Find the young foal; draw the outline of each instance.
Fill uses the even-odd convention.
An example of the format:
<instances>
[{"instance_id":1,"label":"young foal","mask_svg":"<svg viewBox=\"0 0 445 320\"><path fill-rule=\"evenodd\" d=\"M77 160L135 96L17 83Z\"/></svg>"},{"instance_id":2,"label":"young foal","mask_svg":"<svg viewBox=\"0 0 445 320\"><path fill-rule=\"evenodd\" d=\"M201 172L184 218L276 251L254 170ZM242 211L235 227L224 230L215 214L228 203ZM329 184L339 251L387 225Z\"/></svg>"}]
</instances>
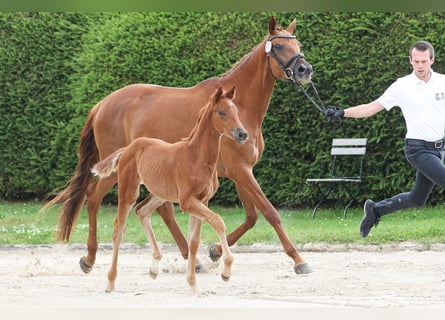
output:
<instances>
[{"instance_id":1,"label":"young foal","mask_svg":"<svg viewBox=\"0 0 445 320\"><path fill-rule=\"evenodd\" d=\"M200 241L201 220L206 221L214 228L222 245L224 266L222 278L227 281L230 277L233 258L227 242L225 224L220 216L208 208L208 202L216 191L219 185L217 176L216 165L219 154L220 140L223 135L239 143L245 143L248 134L238 118L238 109L233 102L235 87L226 92L220 87L201 111L197 122L189 137L173 144L154 138L138 138L125 148L121 148L93 167L92 171L101 178L105 178L117 170L118 182L118 211L115 221L113 236L113 255L112 264L108 274L108 291L114 290L117 268L118 250L123 236L125 222L129 212L139 196L139 185L143 183L154 197L151 201L145 202L143 207L136 207L136 213L140 219L152 248L155 265L150 271L157 275L157 264L161 257L151 226L150 219L151 213L166 201L179 203L182 210L191 214L189 224L189 256L187 270L187 280L194 292L198 292L195 274L197 252Z\"/></svg>"}]
</instances>

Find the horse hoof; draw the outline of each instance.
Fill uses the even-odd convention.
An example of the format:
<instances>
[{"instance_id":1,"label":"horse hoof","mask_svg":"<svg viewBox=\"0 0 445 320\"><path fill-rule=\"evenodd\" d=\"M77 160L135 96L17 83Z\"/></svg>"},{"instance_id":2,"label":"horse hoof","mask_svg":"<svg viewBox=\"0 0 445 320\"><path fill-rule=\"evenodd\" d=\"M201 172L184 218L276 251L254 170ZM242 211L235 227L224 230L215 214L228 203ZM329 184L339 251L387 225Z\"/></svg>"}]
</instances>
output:
<instances>
[{"instance_id":1,"label":"horse hoof","mask_svg":"<svg viewBox=\"0 0 445 320\"><path fill-rule=\"evenodd\" d=\"M88 273L92 270L93 266L89 265L84 261L84 257L82 257L79 262L80 267L81 269L84 273Z\"/></svg>"},{"instance_id":2,"label":"horse hoof","mask_svg":"<svg viewBox=\"0 0 445 320\"><path fill-rule=\"evenodd\" d=\"M195 270L196 273L200 273L203 269L204 270L203 266L201 264L197 264L199 265L196 265Z\"/></svg>"},{"instance_id":3,"label":"horse hoof","mask_svg":"<svg viewBox=\"0 0 445 320\"><path fill-rule=\"evenodd\" d=\"M303 263L303 264L296 265L294 266L294 270L296 274L308 274L312 272L312 270L308 264L307 263Z\"/></svg>"},{"instance_id":4,"label":"horse hoof","mask_svg":"<svg viewBox=\"0 0 445 320\"><path fill-rule=\"evenodd\" d=\"M157 279L158 274L150 271L149 274L152 279L155 280Z\"/></svg>"},{"instance_id":5,"label":"horse hoof","mask_svg":"<svg viewBox=\"0 0 445 320\"><path fill-rule=\"evenodd\" d=\"M209 249L209 255L211 259L213 262L217 262L220 258L223 255L219 253L218 252L215 245L216 244L212 244Z\"/></svg>"},{"instance_id":6,"label":"horse hoof","mask_svg":"<svg viewBox=\"0 0 445 320\"><path fill-rule=\"evenodd\" d=\"M230 280L230 276L226 276L223 274L221 274L221 276L222 280L226 282Z\"/></svg>"}]
</instances>

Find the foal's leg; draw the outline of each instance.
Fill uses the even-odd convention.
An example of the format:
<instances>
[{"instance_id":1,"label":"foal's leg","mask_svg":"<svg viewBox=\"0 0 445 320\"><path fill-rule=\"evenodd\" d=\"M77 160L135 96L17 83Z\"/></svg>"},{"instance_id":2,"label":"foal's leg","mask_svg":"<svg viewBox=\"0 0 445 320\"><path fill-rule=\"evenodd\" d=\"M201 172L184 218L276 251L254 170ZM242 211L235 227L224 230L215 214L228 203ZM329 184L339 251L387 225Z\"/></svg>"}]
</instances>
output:
<instances>
[{"instance_id":1,"label":"foal's leg","mask_svg":"<svg viewBox=\"0 0 445 320\"><path fill-rule=\"evenodd\" d=\"M197 199L189 198L181 202L182 210L190 213L198 217L202 220L210 224L213 228L217 234L220 241L221 246L222 250L222 257L224 264L223 272L221 273L222 279L226 281L230 279L231 273L231 267L234 259L229 247L227 240L226 231L226 227L224 222L222 218ZM189 261L191 258L189 256Z\"/></svg>"},{"instance_id":2,"label":"foal's leg","mask_svg":"<svg viewBox=\"0 0 445 320\"><path fill-rule=\"evenodd\" d=\"M98 245L97 238L97 216L100 205L105 195L113 186L116 182L116 175L112 174L111 176L97 180L87 191L87 206L89 222L89 229L87 245L87 255L82 257L79 262L81 268L84 273L89 273L92 269L95 262Z\"/></svg>"},{"instance_id":3,"label":"foal's leg","mask_svg":"<svg viewBox=\"0 0 445 320\"><path fill-rule=\"evenodd\" d=\"M143 228L146 234L148 240L153 251L152 255L153 259L150 269L150 276L154 279L156 279L159 273L159 262L162 257L162 255L155 237L152 226L151 221L151 216L154 211L161 205L165 202L153 196L154 195L149 195L148 197L138 204L135 208L135 212L138 217Z\"/></svg>"},{"instance_id":4,"label":"foal's leg","mask_svg":"<svg viewBox=\"0 0 445 320\"><path fill-rule=\"evenodd\" d=\"M196 282L196 271L197 265L196 261L197 252L199 247L202 221L198 218L193 215L190 215L189 220L189 235L188 240L189 256L187 269L186 276L187 281L191 287L194 293L199 293L199 288Z\"/></svg>"},{"instance_id":5,"label":"foal's leg","mask_svg":"<svg viewBox=\"0 0 445 320\"><path fill-rule=\"evenodd\" d=\"M106 291L111 293L115 288L115 280L117 276L117 264L119 247L125 231L125 223L130 210L138 198L139 192L139 179L136 177L130 178L128 174L126 177L126 181L120 182L118 189L118 210L116 218L115 217L113 236L113 252L112 263L108 273L108 285Z\"/></svg>"}]
</instances>

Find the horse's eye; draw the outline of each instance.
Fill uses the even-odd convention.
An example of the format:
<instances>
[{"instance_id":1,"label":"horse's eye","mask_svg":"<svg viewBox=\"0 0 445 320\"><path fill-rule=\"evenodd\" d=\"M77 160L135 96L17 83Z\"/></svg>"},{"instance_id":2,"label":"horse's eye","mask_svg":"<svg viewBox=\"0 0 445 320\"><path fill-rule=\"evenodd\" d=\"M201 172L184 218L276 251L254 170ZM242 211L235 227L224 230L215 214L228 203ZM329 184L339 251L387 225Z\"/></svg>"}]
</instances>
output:
<instances>
[{"instance_id":1,"label":"horse's eye","mask_svg":"<svg viewBox=\"0 0 445 320\"><path fill-rule=\"evenodd\" d=\"M220 116L225 116L226 114L226 112L222 110L219 110L218 113Z\"/></svg>"},{"instance_id":2,"label":"horse's eye","mask_svg":"<svg viewBox=\"0 0 445 320\"><path fill-rule=\"evenodd\" d=\"M276 50L280 50L282 47L282 45L278 43L274 45L274 47Z\"/></svg>"}]
</instances>

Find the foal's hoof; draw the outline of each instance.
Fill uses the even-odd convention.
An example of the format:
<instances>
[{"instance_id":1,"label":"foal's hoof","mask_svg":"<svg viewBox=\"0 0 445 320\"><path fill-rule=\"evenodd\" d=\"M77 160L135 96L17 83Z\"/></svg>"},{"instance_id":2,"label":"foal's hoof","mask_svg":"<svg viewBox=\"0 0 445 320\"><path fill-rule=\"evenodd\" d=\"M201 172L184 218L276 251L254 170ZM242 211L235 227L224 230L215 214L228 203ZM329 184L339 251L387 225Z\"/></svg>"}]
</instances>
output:
<instances>
[{"instance_id":1,"label":"foal's hoof","mask_svg":"<svg viewBox=\"0 0 445 320\"><path fill-rule=\"evenodd\" d=\"M203 265L199 264L197 266L196 264L195 271L197 273L199 273L204 270L204 269Z\"/></svg>"},{"instance_id":2,"label":"foal's hoof","mask_svg":"<svg viewBox=\"0 0 445 320\"><path fill-rule=\"evenodd\" d=\"M222 255L217 250L215 244L212 244L209 249L209 255L211 259L213 262L217 262L220 258Z\"/></svg>"},{"instance_id":3,"label":"foal's hoof","mask_svg":"<svg viewBox=\"0 0 445 320\"><path fill-rule=\"evenodd\" d=\"M154 280L156 280L158 276L158 274L151 271L149 273L150 277Z\"/></svg>"},{"instance_id":4,"label":"foal's hoof","mask_svg":"<svg viewBox=\"0 0 445 320\"><path fill-rule=\"evenodd\" d=\"M221 274L221 276L222 280L226 282L230 280L230 276L226 276L223 274Z\"/></svg>"},{"instance_id":5,"label":"foal's hoof","mask_svg":"<svg viewBox=\"0 0 445 320\"><path fill-rule=\"evenodd\" d=\"M92 270L93 266L89 265L84 261L84 257L82 257L79 262L80 267L81 269L84 273L88 273Z\"/></svg>"},{"instance_id":6,"label":"foal's hoof","mask_svg":"<svg viewBox=\"0 0 445 320\"><path fill-rule=\"evenodd\" d=\"M307 263L303 263L303 264L296 265L294 266L294 270L296 274L308 274L312 272L312 270L308 264Z\"/></svg>"}]
</instances>

